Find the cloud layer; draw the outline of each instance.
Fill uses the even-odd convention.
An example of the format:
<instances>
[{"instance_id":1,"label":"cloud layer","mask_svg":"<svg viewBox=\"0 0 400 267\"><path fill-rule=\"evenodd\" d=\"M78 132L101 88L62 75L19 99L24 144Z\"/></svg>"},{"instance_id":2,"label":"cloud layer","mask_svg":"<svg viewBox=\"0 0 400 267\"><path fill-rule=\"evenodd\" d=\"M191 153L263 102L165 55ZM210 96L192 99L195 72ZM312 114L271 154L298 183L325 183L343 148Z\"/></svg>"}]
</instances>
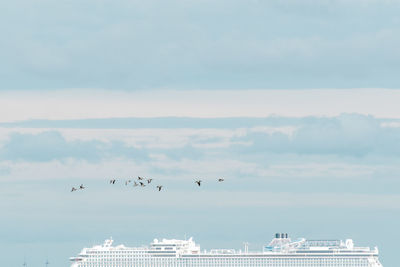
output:
<instances>
[{"instance_id":1,"label":"cloud layer","mask_svg":"<svg viewBox=\"0 0 400 267\"><path fill-rule=\"evenodd\" d=\"M0 158L4 160L16 161L41 162L56 160L74 159L79 160L83 159L87 161L94 161L105 160L111 157L128 157L126 158L135 157L137 161L144 160L147 155L132 147L128 147L124 144L118 141L114 141L110 143L105 143L97 140L83 141L66 141L58 131L45 131L37 134L28 134L14 133L10 135L8 141L1 147L0 154Z\"/></svg>"},{"instance_id":2,"label":"cloud layer","mask_svg":"<svg viewBox=\"0 0 400 267\"><path fill-rule=\"evenodd\" d=\"M30 121L26 126L39 127L46 120L77 120L88 119L75 126L83 128L90 127L114 127L133 128L137 122L136 128L158 127L171 128L170 123L176 127L200 128L195 124L201 122L203 126L205 121L198 120L194 122L190 120L185 120L181 117L187 117L204 119L211 118L243 118L238 126L250 124L245 119L250 118L251 125L255 123L254 119L275 116L279 117L276 123L281 123L282 117L292 117L299 118L310 117L338 116L343 113L357 113L382 118L400 118L400 90L390 89L346 89L272 90L193 90L186 91L174 90L124 91L90 90L39 90L5 91L0 93L0 122L12 122L36 119L44 121ZM114 119L107 121L106 126L96 123L95 119L106 119ZM169 117L180 117L181 119L177 121ZM218 121L213 127L221 128ZM126 118L138 118L130 121ZM225 126L229 120L223 121ZM58 127L56 123L50 127ZM63 121L64 126L69 123Z\"/></svg>"},{"instance_id":3,"label":"cloud layer","mask_svg":"<svg viewBox=\"0 0 400 267\"><path fill-rule=\"evenodd\" d=\"M74 124L80 125L81 121L66 121L65 127L55 128L44 127L46 123L62 126L64 122L44 121L40 122L43 127L28 128L24 127L14 127L0 128L0 164L2 168L2 177L10 179L44 179L76 177L88 178L117 176L122 177L144 174L152 176L163 177L168 180L177 181L200 176L207 180L224 175L239 181L244 176L253 181L292 180L329 178L343 180L376 179L384 173L388 181L392 179L398 169L398 160L397 156L400 152L400 129L394 121L355 114L344 114L334 118L281 118L273 117L253 120L253 125L245 127L237 127L243 119L215 119L225 128L207 128L206 124L215 125L212 118L202 122L206 128L146 128L110 129L106 124L113 120L105 120L103 129L90 129L76 128ZM186 125L197 124L187 119L182 119ZM179 124L179 119L175 119L175 124ZM65 169L60 174L58 169ZM100 119L96 124L102 124ZM152 126L152 120L147 125Z\"/></svg>"}]
</instances>

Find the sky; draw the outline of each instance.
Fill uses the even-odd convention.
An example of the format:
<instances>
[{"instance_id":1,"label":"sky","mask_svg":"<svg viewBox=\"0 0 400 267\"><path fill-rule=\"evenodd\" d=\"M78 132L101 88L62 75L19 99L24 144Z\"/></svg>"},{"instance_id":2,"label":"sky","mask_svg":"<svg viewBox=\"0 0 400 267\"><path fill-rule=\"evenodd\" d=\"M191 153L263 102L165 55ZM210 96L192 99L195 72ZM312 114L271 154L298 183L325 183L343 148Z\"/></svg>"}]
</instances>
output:
<instances>
[{"instance_id":1,"label":"sky","mask_svg":"<svg viewBox=\"0 0 400 267\"><path fill-rule=\"evenodd\" d=\"M399 53L400 41L399 1L352 0L346 1L311 0L249 1L154 1L34 1L17 0L0 2L0 182L0 248L3 265L11 267L21 266L25 259L29 266L44 266L47 258L51 266L68 267L69 257L77 255L82 248L100 243L112 236L117 244L136 246L147 244L154 238L181 238L193 236L202 248L243 248L243 242L250 242L249 250L258 250L272 238L275 232L286 232L294 238L335 239L353 238L357 246L378 246L384 267L396 266L399 215L400 129ZM124 185L124 181L138 176L151 177L155 185L140 189ZM71 187L85 184L86 190L70 193ZM201 188L194 185L195 178L203 181ZM165 186L160 193L153 187L159 184ZM118 183L112 186L107 181L113 177ZM216 182L222 176L224 183Z\"/></svg>"},{"instance_id":2,"label":"sky","mask_svg":"<svg viewBox=\"0 0 400 267\"><path fill-rule=\"evenodd\" d=\"M398 88L400 34L398 13L400 2L396 0L281 0L273 1L251 0L223 0L211 1L173 0L167 1L147 0L89 0L84 2L73 0L56 1L42 0L36 1L18 0L0 2L0 29L2 33L0 48L1 65L0 78L4 89L120 88L125 90L162 88L179 89L205 89L324 88Z\"/></svg>"}]
</instances>

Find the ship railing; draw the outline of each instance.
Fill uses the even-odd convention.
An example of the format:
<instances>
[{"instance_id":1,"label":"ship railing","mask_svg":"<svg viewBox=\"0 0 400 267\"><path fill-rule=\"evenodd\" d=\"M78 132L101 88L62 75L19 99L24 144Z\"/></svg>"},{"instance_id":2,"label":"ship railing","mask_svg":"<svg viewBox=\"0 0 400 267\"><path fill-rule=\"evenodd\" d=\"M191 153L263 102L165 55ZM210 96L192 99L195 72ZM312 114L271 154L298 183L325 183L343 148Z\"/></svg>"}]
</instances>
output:
<instances>
[{"instance_id":1,"label":"ship railing","mask_svg":"<svg viewBox=\"0 0 400 267\"><path fill-rule=\"evenodd\" d=\"M233 249L212 249L210 252L210 254L236 254L236 251Z\"/></svg>"}]
</instances>

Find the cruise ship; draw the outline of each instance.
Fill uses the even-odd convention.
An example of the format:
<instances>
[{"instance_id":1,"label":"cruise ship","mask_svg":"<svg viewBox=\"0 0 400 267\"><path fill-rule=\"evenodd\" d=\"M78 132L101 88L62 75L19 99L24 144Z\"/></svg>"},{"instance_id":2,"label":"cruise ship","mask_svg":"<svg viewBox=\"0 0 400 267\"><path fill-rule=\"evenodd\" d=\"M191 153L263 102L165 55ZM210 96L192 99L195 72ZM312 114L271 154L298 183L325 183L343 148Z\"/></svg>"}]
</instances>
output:
<instances>
[{"instance_id":1,"label":"cruise ship","mask_svg":"<svg viewBox=\"0 0 400 267\"><path fill-rule=\"evenodd\" d=\"M246 242L243 250L223 249L202 250L191 238L187 240L167 239L159 240L155 238L149 246L137 247L127 247L123 245L113 246L113 239L105 240L104 244L82 249L78 256L69 258L72 263L71 267L212 267L311 267L383 267L379 261L377 248L372 249L368 247L356 247L351 239L343 240L309 240L302 238L292 241L287 233L277 233L269 244L264 246L260 251L249 251Z\"/></svg>"}]
</instances>

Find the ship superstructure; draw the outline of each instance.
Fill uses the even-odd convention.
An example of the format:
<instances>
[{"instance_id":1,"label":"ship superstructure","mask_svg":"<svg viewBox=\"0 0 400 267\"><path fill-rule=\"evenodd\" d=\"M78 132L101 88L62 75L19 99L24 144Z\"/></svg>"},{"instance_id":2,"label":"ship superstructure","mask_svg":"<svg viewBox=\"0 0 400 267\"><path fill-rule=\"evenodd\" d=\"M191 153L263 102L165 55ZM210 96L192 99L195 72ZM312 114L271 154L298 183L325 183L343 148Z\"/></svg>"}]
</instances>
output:
<instances>
[{"instance_id":1,"label":"ship superstructure","mask_svg":"<svg viewBox=\"0 0 400 267\"><path fill-rule=\"evenodd\" d=\"M256 252L245 250L224 249L200 250L200 246L195 243L192 238L185 240L169 239L155 240L148 246L138 247L112 246L114 240L108 239L102 245L84 248L78 256L70 258L72 262L71 267L212 267L312 267L383 267L378 259L378 248L356 247L351 239L343 240L308 240L303 238L293 241L285 234L278 233L274 239L260 251Z\"/></svg>"}]
</instances>

